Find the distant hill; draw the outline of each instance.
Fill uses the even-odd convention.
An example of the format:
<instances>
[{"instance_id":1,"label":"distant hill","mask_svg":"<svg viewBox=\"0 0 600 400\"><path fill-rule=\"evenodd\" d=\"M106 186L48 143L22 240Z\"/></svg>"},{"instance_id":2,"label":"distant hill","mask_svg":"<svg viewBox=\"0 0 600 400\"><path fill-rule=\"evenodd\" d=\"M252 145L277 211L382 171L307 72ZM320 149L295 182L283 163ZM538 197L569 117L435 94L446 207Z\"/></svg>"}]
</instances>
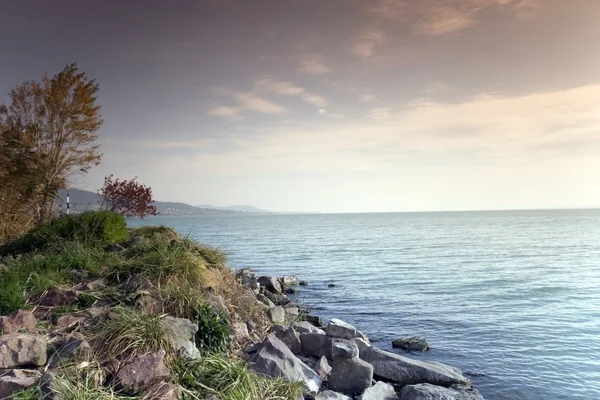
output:
<instances>
[{"instance_id":1,"label":"distant hill","mask_svg":"<svg viewBox=\"0 0 600 400\"><path fill-rule=\"evenodd\" d=\"M160 215L204 215L221 214L254 213L258 211L246 211L239 209L226 207L220 208L221 207L204 206L198 207L179 202L165 202L155 201L154 204L157 210ZM81 212L91 210L99 209L102 201L101 196L94 192L77 189L69 189L70 203L72 212ZM66 204L67 190L59 190L60 199L55 200L55 207L59 208L66 209ZM241 206L250 209L260 210L250 206ZM259 210L260 213L264 213L267 211Z\"/></svg>"},{"instance_id":2,"label":"distant hill","mask_svg":"<svg viewBox=\"0 0 600 400\"><path fill-rule=\"evenodd\" d=\"M268 214L273 212L266 210L262 209L252 206L245 205L223 206L199 205L198 208L209 209L214 209L226 211L231 211L248 213L261 214Z\"/></svg>"}]
</instances>

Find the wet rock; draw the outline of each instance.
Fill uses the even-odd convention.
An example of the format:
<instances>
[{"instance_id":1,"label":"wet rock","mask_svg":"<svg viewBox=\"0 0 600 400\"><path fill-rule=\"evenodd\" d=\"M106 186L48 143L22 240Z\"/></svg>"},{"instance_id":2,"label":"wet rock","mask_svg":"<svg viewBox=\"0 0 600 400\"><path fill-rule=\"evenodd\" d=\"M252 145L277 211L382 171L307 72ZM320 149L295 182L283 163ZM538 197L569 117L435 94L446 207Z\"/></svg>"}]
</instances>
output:
<instances>
[{"instance_id":1,"label":"wet rock","mask_svg":"<svg viewBox=\"0 0 600 400\"><path fill-rule=\"evenodd\" d=\"M313 356L319 358L324 356L328 359L332 360L332 343L333 339L329 336L313 333L309 333L307 334L301 334L300 337L302 348L303 353L309 356Z\"/></svg>"},{"instance_id":2,"label":"wet rock","mask_svg":"<svg viewBox=\"0 0 600 400\"><path fill-rule=\"evenodd\" d=\"M293 276L285 276L281 278L283 285L288 286L294 286L298 285L298 281L297 277Z\"/></svg>"},{"instance_id":3,"label":"wet rock","mask_svg":"<svg viewBox=\"0 0 600 400\"><path fill-rule=\"evenodd\" d=\"M298 355L301 353L302 349L300 338L300 336L293 328L289 327L288 328L281 326L272 326L271 332L289 348L294 355Z\"/></svg>"},{"instance_id":4,"label":"wet rock","mask_svg":"<svg viewBox=\"0 0 600 400\"><path fill-rule=\"evenodd\" d=\"M328 288L332 288L337 286L336 285L332 283L330 283L329 285L328 283Z\"/></svg>"},{"instance_id":5,"label":"wet rock","mask_svg":"<svg viewBox=\"0 0 600 400\"><path fill-rule=\"evenodd\" d=\"M329 390L328 390L321 392L316 398L316 400L352 400L352 398L342 394Z\"/></svg>"},{"instance_id":6,"label":"wet rock","mask_svg":"<svg viewBox=\"0 0 600 400\"><path fill-rule=\"evenodd\" d=\"M428 383L447 387L457 383L469 382L458 369L444 364L438 363L415 360L399 355L383 351L374 347L368 347L359 353L360 358L373 365L375 375L384 379L404 385L410 385L420 383Z\"/></svg>"},{"instance_id":7,"label":"wet rock","mask_svg":"<svg viewBox=\"0 0 600 400\"><path fill-rule=\"evenodd\" d=\"M269 291L273 293L281 293L282 291L282 287L278 279L273 277L263 276L262 276L258 278L258 283L262 286L263 286Z\"/></svg>"},{"instance_id":8,"label":"wet rock","mask_svg":"<svg viewBox=\"0 0 600 400\"><path fill-rule=\"evenodd\" d=\"M267 376L277 378L283 378L289 381L297 381L302 382L310 393L316 394L321 386L322 382L321 378L310 368L293 354L290 349L273 334L269 334L265 339L257 353L252 357L250 365L253 370L258 373Z\"/></svg>"},{"instance_id":9,"label":"wet rock","mask_svg":"<svg viewBox=\"0 0 600 400\"><path fill-rule=\"evenodd\" d=\"M353 358L358 357L359 351L358 347L353 341L342 339L333 339L332 344L332 359L335 360L339 358Z\"/></svg>"},{"instance_id":10,"label":"wet rock","mask_svg":"<svg viewBox=\"0 0 600 400\"><path fill-rule=\"evenodd\" d=\"M350 339L354 339L357 334L356 328L349 324L339 319L333 318L335 319L331 319L326 329L327 336L338 338Z\"/></svg>"},{"instance_id":11,"label":"wet rock","mask_svg":"<svg viewBox=\"0 0 600 400\"><path fill-rule=\"evenodd\" d=\"M0 330L5 334L10 334L19 332L19 330L24 330L30 333L35 333L37 321L34 315L31 311L20 310L5 316L0 317Z\"/></svg>"},{"instance_id":12,"label":"wet rock","mask_svg":"<svg viewBox=\"0 0 600 400\"><path fill-rule=\"evenodd\" d=\"M48 290L41 298L38 303L43 306L50 306L54 307L61 306L67 306L72 304L77 298L77 294L75 290L59 287L53 287Z\"/></svg>"},{"instance_id":13,"label":"wet rock","mask_svg":"<svg viewBox=\"0 0 600 400\"><path fill-rule=\"evenodd\" d=\"M175 384L161 381L151 386L148 390L147 388L143 393L142 399L147 400L176 400L181 398L182 392L181 387Z\"/></svg>"},{"instance_id":14,"label":"wet rock","mask_svg":"<svg viewBox=\"0 0 600 400\"><path fill-rule=\"evenodd\" d=\"M304 280L302 280L299 282L299 286L308 286L308 282Z\"/></svg>"},{"instance_id":15,"label":"wet rock","mask_svg":"<svg viewBox=\"0 0 600 400\"><path fill-rule=\"evenodd\" d=\"M313 370L320 376L323 381L327 381L331 372L332 369L326 357L322 356L313 367Z\"/></svg>"},{"instance_id":16,"label":"wet rock","mask_svg":"<svg viewBox=\"0 0 600 400\"><path fill-rule=\"evenodd\" d=\"M315 333L325 335L325 331L316 327L308 322L309 321L300 321L292 323L292 327L300 334L305 333Z\"/></svg>"},{"instance_id":17,"label":"wet rock","mask_svg":"<svg viewBox=\"0 0 600 400\"><path fill-rule=\"evenodd\" d=\"M280 306L276 306L269 309L268 312L269 317L274 324L283 324L285 321L286 314L284 308Z\"/></svg>"},{"instance_id":18,"label":"wet rock","mask_svg":"<svg viewBox=\"0 0 600 400\"><path fill-rule=\"evenodd\" d=\"M148 389L153 385L169 377L171 373L170 369L165 365L163 360L165 355L165 350L160 350L159 352L147 354L137 358L120 369L116 376L116 381L120 389L125 393L131 395L143 392Z\"/></svg>"},{"instance_id":19,"label":"wet rock","mask_svg":"<svg viewBox=\"0 0 600 400\"><path fill-rule=\"evenodd\" d=\"M329 380L329 389L349 395L353 395L361 393L367 388L371 386L373 375L373 366L366 362L358 358L349 359L345 358L337 358L332 365L332 371Z\"/></svg>"},{"instance_id":20,"label":"wet rock","mask_svg":"<svg viewBox=\"0 0 600 400\"><path fill-rule=\"evenodd\" d=\"M71 339L57 349L57 350L50 358L48 364L51 369L71 363L79 363L89 361L93 358L93 350L87 341L79 339Z\"/></svg>"},{"instance_id":21,"label":"wet rock","mask_svg":"<svg viewBox=\"0 0 600 400\"><path fill-rule=\"evenodd\" d=\"M398 397L392 385L382 382L378 382L371 387L366 389L361 396L359 396L357 400L398 400Z\"/></svg>"},{"instance_id":22,"label":"wet rock","mask_svg":"<svg viewBox=\"0 0 600 400\"><path fill-rule=\"evenodd\" d=\"M286 287L285 290L284 290L286 294L296 294L297 292L298 291L294 288L290 287Z\"/></svg>"},{"instance_id":23,"label":"wet rock","mask_svg":"<svg viewBox=\"0 0 600 400\"><path fill-rule=\"evenodd\" d=\"M421 384L405 386L401 391L400 400L481 400L485 400L476 389L466 386L460 385L453 385L448 388L433 385L425 383L426 384Z\"/></svg>"},{"instance_id":24,"label":"wet rock","mask_svg":"<svg viewBox=\"0 0 600 400\"><path fill-rule=\"evenodd\" d=\"M393 341L391 345L395 348L400 348L408 351L412 351L421 352L426 351L430 349L430 347L425 338L420 336L414 336L412 337L400 338Z\"/></svg>"},{"instance_id":25,"label":"wet rock","mask_svg":"<svg viewBox=\"0 0 600 400\"><path fill-rule=\"evenodd\" d=\"M13 334L0 336L0 369L14 368L19 367L37 367L45 365L47 358L46 352L47 348L45 336L15 333Z\"/></svg>"},{"instance_id":26,"label":"wet rock","mask_svg":"<svg viewBox=\"0 0 600 400\"><path fill-rule=\"evenodd\" d=\"M187 319L181 318L177 318L169 316L165 316L161 321L162 326L169 332L168 339L172 348L177 352L177 354L185 358L195 359L200 358L200 352L194 344L194 339L195 335L198 330L198 325Z\"/></svg>"}]
</instances>

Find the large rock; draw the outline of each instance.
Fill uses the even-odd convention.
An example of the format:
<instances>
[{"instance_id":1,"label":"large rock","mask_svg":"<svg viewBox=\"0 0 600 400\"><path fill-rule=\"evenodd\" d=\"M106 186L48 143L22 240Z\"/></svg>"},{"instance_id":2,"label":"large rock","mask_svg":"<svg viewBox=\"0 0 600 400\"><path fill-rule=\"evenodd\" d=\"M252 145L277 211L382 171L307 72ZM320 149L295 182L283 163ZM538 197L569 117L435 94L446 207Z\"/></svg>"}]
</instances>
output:
<instances>
[{"instance_id":1,"label":"large rock","mask_svg":"<svg viewBox=\"0 0 600 400\"><path fill-rule=\"evenodd\" d=\"M337 392L341 392L348 395L355 395L361 393L367 388L371 386L373 375L373 366L366 362L358 358L351 359L339 358L333 362L331 374L329 378L329 388Z\"/></svg>"},{"instance_id":2,"label":"large rock","mask_svg":"<svg viewBox=\"0 0 600 400\"><path fill-rule=\"evenodd\" d=\"M300 336L292 327L274 326L270 331L280 340L291 350L294 355L298 355L301 353L302 349L300 338Z\"/></svg>"},{"instance_id":3,"label":"large rock","mask_svg":"<svg viewBox=\"0 0 600 400\"><path fill-rule=\"evenodd\" d=\"M305 320L314 326L318 328L324 328L323 321L321 317L310 315L305 315L304 318Z\"/></svg>"},{"instance_id":4,"label":"large rock","mask_svg":"<svg viewBox=\"0 0 600 400\"><path fill-rule=\"evenodd\" d=\"M71 289L59 287L52 287L43 295L39 301L39 304L43 306L66 306L72 304L76 300L77 296L76 291Z\"/></svg>"},{"instance_id":5,"label":"large rock","mask_svg":"<svg viewBox=\"0 0 600 400\"><path fill-rule=\"evenodd\" d=\"M323 335L325 335L325 331L321 330L323 329L318 328L311 324L307 321L299 321L293 323L292 326L299 334L308 333L315 333Z\"/></svg>"},{"instance_id":6,"label":"large rock","mask_svg":"<svg viewBox=\"0 0 600 400\"><path fill-rule=\"evenodd\" d=\"M425 383L426 384L421 384L405 386L401 391L400 400L484 400L480 393L475 389L468 386L458 385L453 385L448 388L433 385Z\"/></svg>"},{"instance_id":7,"label":"large rock","mask_svg":"<svg viewBox=\"0 0 600 400\"><path fill-rule=\"evenodd\" d=\"M352 398L342 394L329 390L328 390L321 392L316 398L316 400L352 400Z\"/></svg>"},{"instance_id":8,"label":"large rock","mask_svg":"<svg viewBox=\"0 0 600 400\"><path fill-rule=\"evenodd\" d=\"M276 306L269 309L268 312L269 317L274 324L281 324L285 323L286 315L285 310L284 308L280 306Z\"/></svg>"},{"instance_id":9,"label":"large rock","mask_svg":"<svg viewBox=\"0 0 600 400\"><path fill-rule=\"evenodd\" d=\"M37 367L45 365L47 358L46 352L47 350L46 339L44 336L25 334L17 334L13 334L0 336L0 369L20 367Z\"/></svg>"},{"instance_id":10,"label":"large rock","mask_svg":"<svg viewBox=\"0 0 600 400\"><path fill-rule=\"evenodd\" d=\"M286 286L295 286L298 284L298 280L297 277L293 276L285 276L281 278L281 282Z\"/></svg>"},{"instance_id":11,"label":"large rock","mask_svg":"<svg viewBox=\"0 0 600 400\"><path fill-rule=\"evenodd\" d=\"M361 396L359 396L357 400L398 400L398 397L392 385L382 382L378 382L373 386L366 389Z\"/></svg>"},{"instance_id":12,"label":"large rock","mask_svg":"<svg viewBox=\"0 0 600 400\"><path fill-rule=\"evenodd\" d=\"M456 383L464 383L468 381L458 369L444 364L438 363L415 360L402 356L384 351L373 347L368 347L358 353L360 358L373 365L375 375L389 381L395 382L404 385L409 385L421 383L429 383L436 385L448 387Z\"/></svg>"},{"instance_id":13,"label":"large rock","mask_svg":"<svg viewBox=\"0 0 600 400\"><path fill-rule=\"evenodd\" d=\"M29 333L36 333L36 325L37 321L34 315L31 311L19 310L7 316L0 317L0 331L6 334L10 334L19 332L19 330L25 330Z\"/></svg>"},{"instance_id":14,"label":"large rock","mask_svg":"<svg viewBox=\"0 0 600 400\"><path fill-rule=\"evenodd\" d=\"M357 346L354 341L343 339L333 339L332 344L332 359L335 360L338 358L353 358L358 357L359 351Z\"/></svg>"},{"instance_id":15,"label":"large rock","mask_svg":"<svg viewBox=\"0 0 600 400\"><path fill-rule=\"evenodd\" d=\"M363 339L359 338L356 338L355 337L354 342L357 346L359 351L359 354L364 351L369 347L371 347L370 343L367 342Z\"/></svg>"},{"instance_id":16,"label":"large rock","mask_svg":"<svg viewBox=\"0 0 600 400\"><path fill-rule=\"evenodd\" d=\"M400 348L409 351L414 351L421 352L426 351L430 349L430 347L425 338L420 336L414 336L412 337L400 338L393 341L392 346L396 348Z\"/></svg>"},{"instance_id":17,"label":"large rock","mask_svg":"<svg viewBox=\"0 0 600 400\"><path fill-rule=\"evenodd\" d=\"M171 373L170 369L165 365L163 360L165 355L165 350L160 350L159 352L147 354L137 358L120 369L116 376L116 381L120 389L127 394L132 395L143 392L155 384L168 378Z\"/></svg>"},{"instance_id":18,"label":"large rock","mask_svg":"<svg viewBox=\"0 0 600 400\"><path fill-rule=\"evenodd\" d=\"M317 361L313 367L313 370L320 376L323 381L328 381L329 377L331 373L332 369L326 357L322 357Z\"/></svg>"},{"instance_id":19,"label":"large rock","mask_svg":"<svg viewBox=\"0 0 600 400\"><path fill-rule=\"evenodd\" d=\"M282 291L282 287L278 279L277 278L265 276L262 276L258 278L258 283L262 286L263 286L269 291L275 293L281 293Z\"/></svg>"},{"instance_id":20,"label":"large rock","mask_svg":"<svg viewBox=\"0 0 600 400\"><path fill-rule=\"evenodd\" d=\"M177 318L169 316L165 316L161 321L161 324L168 334L167 337L171 346L177 353L179 355L185 358L196 359L200 358L200 352L194 344L194 339L195 335L198 330L198 325L187 319L181 318Z\"/></svg>"},{"instance_id":21,"label":"large rock","mask_svg":"<svg viewBox=\"0 0 600 400\"><path fill-rule=\"evenodd\" d=\"M356 328L349 324L341 320L333 318L329 323L326 329L326 334L331 337L349 339L354 339L357 334Z\"/></svg>"},{"instance_id":22,"label":"large rock","mask_svg":"<svg viewBox=\"0 0 600 400\"><path fill-rule=\"evenodd\" d=\"M264 295L268 298L277 306L283 306L287 305L291 303L291 301L285 294L281 293L275 293L268 291L264 291Z\"/></svg>"},{"instance_id":23,"label":"large rock","mask_svg":"<svg viewBox=\"0 0 600 400\"><path fill-rule=\"evenodd\" d=\"M300 339L302 347L302 351L305 355L320 358L324 356L331 360L332 358L332 344L333 338L328 336L315 333L310 333L306 334L301 334Z\"/></svg>"},{"instance_id":24,"label":"large rock","mask_svg":"<svg viewBox=\"0 0 600 400\"><path fill-rule=\"evenodd\" d=\"M0 378L0 399L9 399L13 393L25 390L35 384L36 380L36 377L17 377L1 375Z\"/></svg>"},{"instance_id":25,"label":"large rock","mask_svg":"<svg viewBox=\"0 0 600 400\"><path fill-rule=\"evenodd\" d=\"M264 304L270 308L277 306L266 296L262 294L259 294L256 296L257 300Z\"/></svg>"},{"instance_id":26,"label":"large rock","mask_svg":"<svg viewBox=\"0 0 600 400\"><path fill-rule=\"evenodd\" d=\"M59 366L63 366L70 363L79 363L89 361L92 359L93 354L93 350L87 341L79 339L70 339L59 348L50 358L48 364L50 368L55 368Z\"/></svg>"},{"instance_id":27,"label":"large rock","mask_svg":"<svg viewBox=\"0 0 600 400\"><path fill-rule=\"evenodd\" d=\"M310 368L293 354L289 348L273 334L269 334L265 339L257 353L252 357L250 365L253 370L260 374L271 377L278 378L283 378L292 382L297 381L302 382L310 393L316 394L321 386L322 382L321 378Z\"/></svg>"}]
</instances>

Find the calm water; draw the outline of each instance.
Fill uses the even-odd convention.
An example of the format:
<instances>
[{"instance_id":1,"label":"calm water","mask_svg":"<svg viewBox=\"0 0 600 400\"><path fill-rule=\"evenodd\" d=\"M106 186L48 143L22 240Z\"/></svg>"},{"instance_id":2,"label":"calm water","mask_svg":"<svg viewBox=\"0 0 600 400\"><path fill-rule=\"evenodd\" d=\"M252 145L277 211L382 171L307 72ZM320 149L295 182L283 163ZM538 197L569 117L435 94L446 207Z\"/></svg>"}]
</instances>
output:
<instances>
[{"instance_id":1,"label":"calm water","mask_svg":"<svg viewBox=\"0 0 600 400\"><path fill-rule=\"evenodd\" d=\"M294 274L310 283L299 295L299 301L313 308L315 313L327 318L338 317L352 323L365 332L382 348L391 349L390 342L401 335L426 335L433 349L419 358L444 362L475 373L473 381L488 400L517 399L600 399L600 210L323 215L153 217L143 223L171 225L180 233L221 248L229 253L232 267L252 267L261 274ZM327 288L328 283L335 283L335 288Z\"/></svg>"}]
</instances>

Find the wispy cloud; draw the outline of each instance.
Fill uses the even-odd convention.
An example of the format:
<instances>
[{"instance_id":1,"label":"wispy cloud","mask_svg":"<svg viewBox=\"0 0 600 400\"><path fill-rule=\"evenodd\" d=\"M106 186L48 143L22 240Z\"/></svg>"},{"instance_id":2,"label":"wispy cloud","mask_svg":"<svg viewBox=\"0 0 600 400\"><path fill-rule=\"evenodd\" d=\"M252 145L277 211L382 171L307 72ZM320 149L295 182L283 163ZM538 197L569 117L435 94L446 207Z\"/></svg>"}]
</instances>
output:
<instances>
[{"instance_id":1,"label":"wispy cloud","mask_svg":"<svg viewBox=\"0 0 600 400\"><path fill-rule=\"evenodd\" d=\"M377 46L384 42L385 38L385 32L376 28L375 30L368 30L363 32L360 37L358 41L355 42L352 48L353 52L357 55L363 58L369 58L373 56Z\"/></svg>"},{"instance_id":2,"label":"wispy cloud","mask_svg":"<svg viewBox=\"0 0 600 400\"><path fill-rule=\"evenodd\" d=\"M376 98L377 97L373 94L365 94L359 97L359 99L360 102L366 103L374 101Z\"/></svg>"},{"instance_id":3,"label":"wispy cloud","mask_svg":"<svg viewBox=\"0 0 600 400\"><path fill-rule=\"evenodd\" d=\"M539 0L422 0L418 1L404 0L381 0L372 8L373 12L383 17L412 24L415 33L436 36L460 31L479 23L479 14L488 9L494 7L507 8L520 18L527 18L536 14L543 6L543 2Z\"/></svg>"},{"instance_id":4,"label":"wispy cloud","mask_svg":"<svg viewBox=\"0 0 600 400\"><path fill-rule=\"evenodd\" d=\"M287 96L298 95L304 92L303 88L297 86L290 82L272 80L267 78L264 78L257 81L256 84L257 88L279 95L283 95Z\"/></svg>"},{"instance_id":5,"label":"wispy cloud","mask_svg":"<svg viewBox=\"0 0 600 400\"><path fill-rule=\"evenodd\" d=\"M261 97L256 96L251 93L242 92L234 93L234 96L245 110L247 110L264 114L270 114L270 115L286 113L288 109Z\"/></svg>"},{"instance_id":6,"label":"wispy cloud","mask_svg":"<svg viewBox=\"0 0 600 400\"><path fill-rule=\"evenodd\" d=\"M391 110L388 108L375 108L377 109L372 109L367 112L365 117L368 119L373 120L383 121L388 120L391 118Z\"/></svg>"},{"instance_id":7,"label":"wispy cloud","mask_svg":"<svg viewBox=\"0 0 600 400\"><path fill-rule=\"evenodd\" d=\"M307 93L306 92L303 96L304 101L305 101L318 107L323 107L327 106L327 102L326 99L320 96Z\"/></svg>"},{"instance_id":8,"label":"wispy cloud","mask_svg":"<svg viewBox=\"0 0 600 400\"><path fill-rule=\"evenodd\" d=\"M223 117L229 118L233 120L238 119L241 117L240 112L241 110L237 108L225 106L216 106L209 109L208 115Z\"/></svg>"},{"instance_id":9,"label":"wispy cloud","mask_svg":"<svg viewBox=\"0 0 600 400\"><path fill-rule=\"evenodd\" d=\"M309 74L314 75L318 75L325 74L331 71L331 69L325 62L322 56L313 54L305 55L301 60L299 71Z\"/></svg>"}]
</instances>

